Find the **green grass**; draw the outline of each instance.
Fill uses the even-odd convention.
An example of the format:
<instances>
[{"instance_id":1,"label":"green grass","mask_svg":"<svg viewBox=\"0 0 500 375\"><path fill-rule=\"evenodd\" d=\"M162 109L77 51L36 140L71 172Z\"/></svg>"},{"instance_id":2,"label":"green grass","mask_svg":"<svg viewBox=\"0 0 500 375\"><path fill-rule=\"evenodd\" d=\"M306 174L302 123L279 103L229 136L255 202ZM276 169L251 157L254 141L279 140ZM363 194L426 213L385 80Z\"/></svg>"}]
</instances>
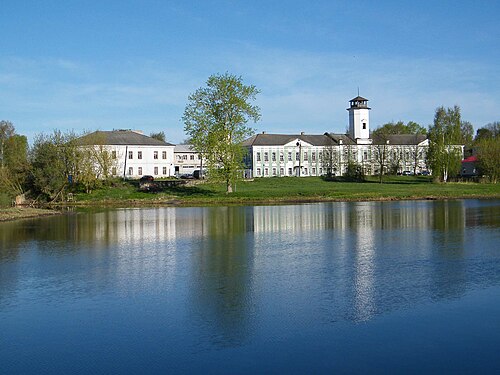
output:
<instances>
[{"instance_id":1,"label":"green grass","mask_svg":"<svg viewBox=\"0 0 500 375\"><path fill-rule=\"evenodd\" d=\"M327 181L318 177L299 178L295 177L275 178L262 178L251 181L241 181L236 184L235 192L227 195L224 184L204 183L167 189L158 193L139 192L135 182L122 182L95 191L90 194L79 193L75 195L76 204L109 204L120 205L143 204L174 204L197 205L259 203L276 203L339 200L346 200L433 199L464 198L477 198L481 197L500 198L500 184L456 183L438 184L432 183L429 177L417 176L385 176L383 185L379 183L377 177L370 177L365 183L351 182Z\"/></svg>"}]
</instances>

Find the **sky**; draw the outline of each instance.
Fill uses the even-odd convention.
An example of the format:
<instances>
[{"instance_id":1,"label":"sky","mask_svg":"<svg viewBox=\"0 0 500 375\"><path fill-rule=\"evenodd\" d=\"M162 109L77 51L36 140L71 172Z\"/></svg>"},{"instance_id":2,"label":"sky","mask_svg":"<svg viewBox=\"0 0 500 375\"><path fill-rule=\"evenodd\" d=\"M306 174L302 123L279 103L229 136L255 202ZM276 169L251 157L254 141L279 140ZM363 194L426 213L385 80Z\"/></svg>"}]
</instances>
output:
<instances>
[{"instance_id":1,"label":"sky","mask_svg":"<svg viewBox=\"0 0 500 375\"><path fill-rule=\"evenodd\" d=\"M0 120L12 121L18 134L27 135L31 142L38 134L59 130L78 133L97 130L130 129L141 130L146 134L163 131L169 142L179 143L186 139L181 119L190 94L206 84L209 75L229 73L240 76L246 85L255 85L260 91L256 100L262 115L260 122L250 124L256 132L321 134L325 132L344 133L348 123L348 101L359 94L369 100L371 129L391 121L415 121L426 128L432 123L436 107L460 106L463 120L470 121L476 129L494 121L500 121L500 51L500 0L338 1L231 1L227 0L185 1L54 1L2 0L0 7Z\"/></svg>"}]
</instances>

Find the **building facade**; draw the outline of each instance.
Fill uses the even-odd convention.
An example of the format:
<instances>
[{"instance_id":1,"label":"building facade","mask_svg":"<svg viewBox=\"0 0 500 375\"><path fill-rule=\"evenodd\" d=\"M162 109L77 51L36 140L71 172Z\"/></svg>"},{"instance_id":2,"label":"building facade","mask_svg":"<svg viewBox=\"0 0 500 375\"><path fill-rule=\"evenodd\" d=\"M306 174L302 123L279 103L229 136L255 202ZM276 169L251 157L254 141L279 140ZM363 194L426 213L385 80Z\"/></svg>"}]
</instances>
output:
<instances>
[{"instance_id":1,"label":"building facade","mask_svg":"<svg viewBox=\"0 0 500 375\"><path fill-rule=\"evenodd\" d=\"M174 150L175 164L175 175L180 176L187 175L191 176L195 170L201 170L206 167L206 163L199 153L194 150L192 145L185 145L181 144L175 146Z\"/></svg>"},{"instance_id":2,"label":"building facade","mask_svg":"<svg viewBox=\"0 0 500 375\"><path fill-rule=\"evenodd\" d=\"M295 135L262 133L253 136L245 141L243 145L248 151L245 160L245 177L249 178L258 177L274 177L295 176L299 177L328 175L333 176L340 176L344 175L350 162L354 162L362 167L365 174L372 175L383 173L417 174L427 172L426 157L429 142L425 135L392 135L371 137L370 132L369 108L367 104L368 100L360 96L349 101L349 132L345 134L326 133L321 135L309 135L302 133Z\"/></svg>"},{"instance_id":3,"label":"building facade","mask_svg":"<svg viewBox=\"0 0 500 375\"><path fill-rule=\"evenodd\" d=\"M88 146L88 144L108 155L110 159L110 169L109 173L113 176L127 178L139 178L145 175L150 175L156 178L167 177L173 176L175 172L174 163L174 145L145 135L138 131L130 130L114 130L112 131L98 131L85 135L79 139L80 144Z\"/></svg>"}]
</instances>

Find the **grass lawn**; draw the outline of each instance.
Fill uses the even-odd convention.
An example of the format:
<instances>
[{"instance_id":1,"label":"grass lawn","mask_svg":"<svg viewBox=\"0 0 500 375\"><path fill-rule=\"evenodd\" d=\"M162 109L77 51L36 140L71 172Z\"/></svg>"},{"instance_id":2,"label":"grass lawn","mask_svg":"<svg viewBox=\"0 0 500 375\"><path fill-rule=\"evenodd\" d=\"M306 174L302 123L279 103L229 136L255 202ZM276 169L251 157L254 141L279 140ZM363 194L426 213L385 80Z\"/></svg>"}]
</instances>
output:
<instances>
[{"instance_id":1,"label":"grass lawn","mask_svg":"<svg viewBox=\"0 0 500 375\"><path fill-rule=\"evenodd\" d=\"M97 190L89 194L79 193L75 195L76 204L110 204L114 205L149 204L174 204L187 205L257 203L283 203L287 202L373 200L473 198L500 198L500 184L456 183L437 184L431 182L430 177L420 176L386 176L382 185L378 181L378 177L371 177L364 183L327 181L317 177L302 177L262 178L238 182L234 193L227 195L223 184L207 183L190 184L153 193L137 191L137 183L128 181L117 183L112 187L108 187Z\"/></svg>"}]
</instances>

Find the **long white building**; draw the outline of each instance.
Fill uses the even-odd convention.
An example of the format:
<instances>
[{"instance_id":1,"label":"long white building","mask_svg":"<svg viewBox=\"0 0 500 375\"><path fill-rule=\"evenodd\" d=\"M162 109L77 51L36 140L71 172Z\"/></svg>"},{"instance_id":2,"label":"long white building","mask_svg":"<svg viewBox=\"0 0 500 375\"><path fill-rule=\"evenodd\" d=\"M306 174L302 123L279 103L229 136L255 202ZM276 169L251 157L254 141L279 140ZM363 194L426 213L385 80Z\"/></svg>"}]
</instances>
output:
<instances>
[{"instance_id":1,"label":"long white building","mask_svg":"<svg viewBox=\"0 0 500 375\"><path fill-rule=\"evenodd\" d=\"M350 100L349 113L349 132L345 134L324 133L320 135L296 134L269 134L265 132L253 136L245 141L243 145L248 151L245 161L245 177L250 178L256 177L311 176L319 176L328 174L339 177L345 173L349 162L354 162L362 166L364 173L368 175L379 174L381 167L384 172L402 173L406 172L419 173L427 171L426 156L429 142L425 135L389 135L382 137L371 137L370 128L368 100L360 96Z\"/></svg>"}]
</instances>

